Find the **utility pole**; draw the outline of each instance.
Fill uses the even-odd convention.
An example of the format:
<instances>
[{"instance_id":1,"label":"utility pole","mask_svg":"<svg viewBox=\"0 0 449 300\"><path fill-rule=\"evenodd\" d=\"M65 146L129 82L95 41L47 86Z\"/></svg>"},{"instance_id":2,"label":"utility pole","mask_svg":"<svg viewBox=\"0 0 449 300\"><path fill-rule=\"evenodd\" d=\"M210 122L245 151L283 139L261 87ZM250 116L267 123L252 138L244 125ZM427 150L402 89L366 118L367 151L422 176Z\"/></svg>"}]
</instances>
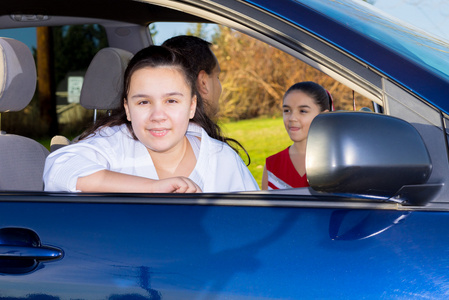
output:
<instances>
[{"instance_id":1,"label":"utility pole","mask_svg":"<svg viewBox=\"0 0 449 300\"><path fill-rule=\"evenodd\" d=\"M38 87L38 95L40 111L40 115L43 126L47 128L47 132L50 137L58 134L58 123L56 109L56 99L54 77L53 48L52 33L50 27L38 27L36 31L37 37L37 65Z\"/></svg>"}]
</instances>

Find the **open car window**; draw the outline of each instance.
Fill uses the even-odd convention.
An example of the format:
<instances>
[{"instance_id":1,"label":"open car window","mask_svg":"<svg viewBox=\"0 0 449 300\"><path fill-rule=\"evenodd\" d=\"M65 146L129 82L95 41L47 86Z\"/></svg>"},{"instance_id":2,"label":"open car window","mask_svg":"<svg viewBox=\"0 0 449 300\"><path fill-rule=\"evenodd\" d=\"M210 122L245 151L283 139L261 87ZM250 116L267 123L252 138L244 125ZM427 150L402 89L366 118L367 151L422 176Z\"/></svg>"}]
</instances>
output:
<instances>
[{"instance_id":1,"label":"open car window","mask_svg":"<svg viewBox=\"0 0 449 300\"><path fill-rule=\"evenodd\" d=\"M262 173L265 162L265 158L286 148L292 143L285 130L282 120L282 97L289 86L300 81L315 81L327 89L333 96L333 110L357 111L364 110L375 111L372 101L340 83L329 76L292 56L274 47L229 27L208 23L155 22L148 26L148 32L155 44L161 44L167 39L176 35L193 35L203 38L212 43L212 49L220 64L221 69L220 80L223 87L223 92L220 99L220 123L228 136L241 142L251 157L251 163L248 167L261 188ZM104 30L100 25L87 25L63 26L49 28L54 40L52 46L55 56L53 65L56 88L52 93L56 101L56 111L60 134L70 139L76 138L93 119L93 111L82 107L79 102L80 93L87 67L97 51L109 45ZM36 57L37 39L40 33L34 28L4 30L3 35L20 40L28 44ZM15 126L16 121L32 119L24 112L6 114L3 118L3 129L8 132L17 128L27 128L27 126ZM86 36L88 41L80 44L81 50L76 51L67 46L78 42ZM265 123L270 123L270 129L261 135L258 128ZM38 107L38 94L32 102L33 107ZM240 153L243 160L249 162L245 153ZM255 127L249 126L253 121L261 124ZM269 64L259 64L260 60L270 62ZM16 117L25 113L25 117ZM28 113L36 111L31 108Z\"/></svg>"}]
</instances>

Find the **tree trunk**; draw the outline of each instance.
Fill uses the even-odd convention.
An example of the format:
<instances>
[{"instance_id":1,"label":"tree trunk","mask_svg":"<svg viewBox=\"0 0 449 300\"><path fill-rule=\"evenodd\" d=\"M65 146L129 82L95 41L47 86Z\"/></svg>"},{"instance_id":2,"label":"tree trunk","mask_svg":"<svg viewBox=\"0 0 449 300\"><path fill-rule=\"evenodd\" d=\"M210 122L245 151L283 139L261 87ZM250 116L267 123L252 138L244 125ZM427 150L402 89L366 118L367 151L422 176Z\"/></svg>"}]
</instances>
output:
<instances>
[{"instance_id":1,"label":"tree trunk","mask_svg":"<svg viewBox=\"0 0 449 300\"><path fill-rule=\"evenodd\" d=\"M58 123L56 109L56 99L54 77L52 41L52 33L50 27L37 27L37 64L38 86L38 95L41 121L44 127L47 127L48 136L52 137L58 133Z\"/></svg>"}]
</instances>

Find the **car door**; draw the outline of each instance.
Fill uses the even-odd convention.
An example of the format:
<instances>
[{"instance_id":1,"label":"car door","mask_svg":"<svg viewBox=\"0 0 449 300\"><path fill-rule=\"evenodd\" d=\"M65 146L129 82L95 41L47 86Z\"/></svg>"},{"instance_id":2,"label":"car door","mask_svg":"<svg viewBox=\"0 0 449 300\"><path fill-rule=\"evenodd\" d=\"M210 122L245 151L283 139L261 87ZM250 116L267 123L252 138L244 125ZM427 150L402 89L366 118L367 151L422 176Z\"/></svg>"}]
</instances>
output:
<instances>
[{"instance_id":1,"label":"car door","mask_svg":"<svg viewBox=\"0 0 449 300\"><path fill-rule=\"evenodd\" d=\"M11 201L11 196L0 195L1 277L0 288L3 299L222 299L288 299L319 298L336 299L433 297L444 298L447 293L447 260L444 254L448 246L448 213L427 211L397 211L394 204L381 205L382 209L356 209L307 207L310 202L324 200L316 197L295 197L294 205L289 195L249 197L235 195L230 200L208 195L189 197L128 196L118 197L85 196L65 197L40 196L31 201ZM52 260L38 260L33 270L24 268L22 263L33 258L23 257L25 246L6 246L8 240L20 239L29 229L37 234L43 247L61 250L62 256ZM16 229L13 233L6 234L4 229ZM262 201L273 206L259 206ZM205 205L198 205L199 201L210 202ZM330 199L348 201L352 199Z\"/></svg>"}]
</instances>

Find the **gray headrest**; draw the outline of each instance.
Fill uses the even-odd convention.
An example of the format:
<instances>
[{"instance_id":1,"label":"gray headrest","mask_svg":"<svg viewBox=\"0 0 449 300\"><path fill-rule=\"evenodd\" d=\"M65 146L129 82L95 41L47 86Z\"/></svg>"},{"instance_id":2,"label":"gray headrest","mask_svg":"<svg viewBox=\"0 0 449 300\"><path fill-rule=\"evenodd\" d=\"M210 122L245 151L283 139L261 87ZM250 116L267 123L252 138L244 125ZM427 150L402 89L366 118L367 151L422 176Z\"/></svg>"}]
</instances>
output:
<instances>
[{"instance_id":1,"label":"gray headrest","mask_svg":"<svg viewBox=\"0 0 449 300\"><path fill-rule=\"evenodd\" d=\"M80 104L87 109L99 109L108 110L117 108L120 104L121 96L121 92L123 84L123 75L131 57L133 56L132 53L122 49L108 47L100 50L95 56L89 66L84 79L80 99Z\"/></svg>"},{"instance_id":2,"label":"gray headrest","mask_svg":"<svg viewBox=\"0 0 449 300\"><path fill-rule=\"evenodd\" d=\"M0 38L0 112L13 111L19 111L26 107L30 102L34 94L36 87L36 68L33 56L29 48L23 42L8 38Z\"/></svg>"}]
</instances>

